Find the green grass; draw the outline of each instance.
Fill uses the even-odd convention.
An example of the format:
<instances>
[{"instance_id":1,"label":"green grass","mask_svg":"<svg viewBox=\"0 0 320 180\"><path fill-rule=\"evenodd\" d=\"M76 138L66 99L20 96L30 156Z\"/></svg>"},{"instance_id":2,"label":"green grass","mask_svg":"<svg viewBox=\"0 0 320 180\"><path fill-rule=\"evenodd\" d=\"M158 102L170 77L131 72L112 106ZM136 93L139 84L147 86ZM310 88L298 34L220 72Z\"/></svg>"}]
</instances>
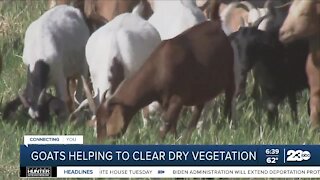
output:
<instances>
[{"instance_id":1,"label":"green grass","mask_svg":"<svg viewBox=\"0 0 320 180\"><path fill-rule=\"evenodd\" d=\"M195 131L190 139L189 144L320 144L320 134L310 131L309 118L307 112L307 100L308 92L304 91L298 99L299 123L295 124L291 123L291 118L290 111L287 100L279 106L280 119L278 128L276 129L267 125L267 120L265 112L250 98L247 98L238 104L239 127L236 129L230 129L227 121L222 114L224 97L221 96L207 106L201 117L205 127L200 132ZM3 56L3 71L0 77L0 98L2 98L2 108L7 101L14 98L18 92L22 90L25 86L26 80L26 68L21 59L24 33L28 25L46 10L46 6L45 1L35 0L28 4L24 1L7 1L7 3L0 2L0 51ZM25 114L20 111L13 117L9 119L2 119L2 110L0 113L0 179L18 179L19 167L19 145L23 143L23 136L27 134L78 134L84 136L84 143L89 144L93 144L97 141L93 134L93 130L81 124L73 124L69 122L61 123L57 123L55 118L48 124L42 126L33 121ZM161 124L158 116L147 128L142 128L144 127L139 113L134 119L125 135L121 138L113 142L107 141L105 143L126 144L152 144L159 143L157 132ZM187 111L181 114L177 132L181 135L190 119L190 112ZM160 143L171 144L181 144L181 139L175 139L172 135L168 135L165 141ZM252 88L252 78L248 86L248 93Z\"/></svg>"}]
</instances>

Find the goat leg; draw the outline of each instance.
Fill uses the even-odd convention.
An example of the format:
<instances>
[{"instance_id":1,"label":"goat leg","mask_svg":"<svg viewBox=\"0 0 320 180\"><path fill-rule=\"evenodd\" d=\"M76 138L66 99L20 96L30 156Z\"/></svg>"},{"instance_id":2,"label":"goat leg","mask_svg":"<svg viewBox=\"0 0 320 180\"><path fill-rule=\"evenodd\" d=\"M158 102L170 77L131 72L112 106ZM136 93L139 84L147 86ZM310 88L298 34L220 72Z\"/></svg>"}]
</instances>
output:
<instances>
[{"instance_id":1,"label":"goat leg","mask_svg":"<svg viewBox=\"0 0 320 180\"><path fill-rule=\"evenodd\" d=\"M297 105L296 94L292 93L293 94L289 94L288 98L289 100L289 104L291 109L291 113L292 119L294 122L294 123L298 123L298 118L297 109Z\"/></svg>"},{"instance_id":2,"label":"goat leg","mask_svg":"<svg viewBox=\"0 0 320 180\"><path fill-rule=\"evenodd\" d=\"M145 107L141 110L141 111L143 122L143 126L145 129L148 125L149 120L150 122L149 107L147 106Z\"/></svg>"},{"instance_id":3,"label":"goat leg","mask_svg":"<svg viewBox=\"0 0 320 180\"><path fill-rule=\"evenodd\" d=\"M188 131L191 133L196 127L202 111L203 110L204 104L199 104L201 105L194 106L192 110L193 111L192 113L192 117L190 122L188 126Z\"/></svg>"},{"instance_id":4,"label":"goat leg","mask_svg":"<svg viewBox=\"0 0 320 180\"><path fill-rule=\"evenodd\" d=\"M170 129L173 132L174 134L176 138L177 133L176 132L176 127L180 112L182 108L182 103L181 105L180 100L176 100L176 98L172 98L171 103L170 101L169 105L164 114L163 121L164 119L164 124L160 129L160 138L163 140Z\"/></svg>"},{"instance_id":5,"label":"goat leg","mask_svg":"<svg viewBox=\"0 0 320 180\"><path fill-rule=\"evenodd\" d=\"M204 106L204 104L199 104L201 105L193 106L192 113L192 115L191 120L189 124L186 132L181 141L184 143L186 143L190 138L192 133L196 127L198 123L200 116Z\"/></svg>"},{"instance_id":6,"label":"goat leg","mask_svg":"<svg viewBox=\"0 0 320 180\"><path fill-rule=\"evenodd\" d=\"M76 91L76 88L77 84L76 80L71 78L67 78L67 90L70 101L71 100L68 105L68 108L70 109L70 113L71 112L75 110L75 103L76 99L75 99L74 95Z\"/></svg>"},{"instance_id":7,"label":"goat leg","mask_svg":"<svg viewBox=\"0 0 320 180\"><path fill-rule=\"evenodd\" d=\"M267 111L268 121L270 125L276 125L277 127L278 119L277 121L278 117L278 102L274 101L276 100L269 99L268 101L267 99Z\"/></svg>"},{"instance_id":8,"label":"goat leg","mask_svg":"<svg viewBox=\"0 0 320 180\"><path fill-rule=\"evenodd\" d=\"M251 97L256 101L260 101L261 97L259 90L259 86L257 82L255 81L253 85L253 91L252 89Z\"/></svg>"},{"instance_id":9,"label":"goat leg","mask_svg":"<svg viewBox=\"0 0 320 180\"><path fill-rule=\"evenodd\" d=\"M56 97L59 98L64 101L68 108L68 113L72 112L72 97L69 96L68 85L68 81L61 75L64 73L60 72L62 73L58 75L57 79L61 79L61 81L58 81L55 86L56 92Z\"/></svg>"},{"instance_id":10,"label":"goat leg","mask_svg":"<svg viewBox=\"0 0 320 180\"><path fill-rule=\"evenodd\" d=\"M320 100L319 96L311 96L310 99L310 108L311 114L310 112L311 123L311 127L314 129L318 129L320 126L320 120L319 122L320 116Z\"/></svg>"},{"instance_id":11,"label":"goat leg","mask_svg":"<svg viewBox=\"0 0 320 180\"><path fill-rule=\"evenodd\" d=\"M147 106L143 108L141 112L142 114L144 128L146 128L147 127L149 122L150 122L151 118L152 117L159 113L161 113L162 110L160 104L156 101L153 102Z\"/></svg>"},{"instance_id":12,"label":"goat leg","mask_svg":"<svg viewBox=\"0 0 320 180\"><path fill-rule=\"evenodd\" d=\"M225 117L228 117L235 126L236 127L238 123L236 120L236 104L235 104L237 93L236 95L235 85L233 81L231 81L228 85L225 91L225 102L224 113ZM233 78L233 75L232 76Z\"/></svg>"},{"instance_id":13,"label":"goat leg","mask_svg":"<svg viewBox=\"0 0 320 180\"><path fill-rule=\"evenodd\" d=\"M308 83L310 87L310 101L309 105L310 111L310 116L312 129L318 129L320 126L320 67L317 66L315 59L313 59L312 53L309 53L309 55L307 61L306 70L308 79Z\"/></svg>"}]
</instances>

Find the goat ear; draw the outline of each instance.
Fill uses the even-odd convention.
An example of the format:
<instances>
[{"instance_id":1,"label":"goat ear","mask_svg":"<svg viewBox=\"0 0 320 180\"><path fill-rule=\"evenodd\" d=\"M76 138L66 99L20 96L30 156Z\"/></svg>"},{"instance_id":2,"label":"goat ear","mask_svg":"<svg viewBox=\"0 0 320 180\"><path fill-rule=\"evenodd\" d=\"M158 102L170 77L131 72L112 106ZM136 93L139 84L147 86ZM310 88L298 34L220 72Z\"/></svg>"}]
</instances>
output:
<instances>
[{"instance_id":1,"label":"goat ear","mask_svg":"<svg viewBox=\"0 0 320 180\"><path fill-rule=\"evenodd\" d=\"M115 105L117 106L113 107L112 113L107 122L106 126L107 132L107 136L112 136L110 137L118 136L122 131L124 127L125 123L123 107L120 105Z\"/></svg>"}]
</instances>

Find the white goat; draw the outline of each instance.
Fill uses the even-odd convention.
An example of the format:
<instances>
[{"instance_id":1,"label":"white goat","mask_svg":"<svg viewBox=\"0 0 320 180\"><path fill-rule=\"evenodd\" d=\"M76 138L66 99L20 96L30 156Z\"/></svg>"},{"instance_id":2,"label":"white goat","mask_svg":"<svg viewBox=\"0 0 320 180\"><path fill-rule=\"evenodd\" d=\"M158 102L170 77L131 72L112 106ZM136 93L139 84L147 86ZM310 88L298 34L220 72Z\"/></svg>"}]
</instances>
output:
<instances>
[{"instance_id":1,"label":"white goat","mask_svg":"<svg viewBox=\"0 0 320 180\"><path fill-rule=\"evenodd\" d=\"M89 66L94 93L94 104L90 106L92 111L95 111L96 105L100 104L105 95L104 93L108 90L108 94L111 94L124 79L130 76L140 68L153 51L161 42L160 36L156 29L147 21L138 15L133 13L125 13L118 16L100 28L91 35L86 46L86 52L87 62ZM87 101L89 100L89 105L91 97L87 96ZM79 107L88 103L84 101Z\"/></svg>"},{"instance_id":2,"label":"white goat","mask_svg":"<svg viewBox=\"0 0 320 180\"><path fill-rule=\"evenodd\" d=\"M198 7L195 0L160 0L158 1L154 1L154 13L149 19L149 21L159 32L162 40L170 39L178 35L187 29L192 27L197 24L198 24L207 20L203 13Z\"/></svg>"},{"instance_id":3,"label":"white goat","mask_svg":"<svg viewBox=\"0 0 320 180\"><path fill-rule=\"evenodd\" d=\"M67 78L78 78L82 75L87 78L88 70L88 66L85 59L85 46L90 35L89 30L81 13L78 9L65 5L59 5L47 11L39 18L30 24L25 34L23 57L23 61L28 67L28 79L26 91L27 93L27 99L30 106L29 113L31 117L38 118L39 115L37 102L41 101L42 95L50 85L54 85L56 90L57 96L67 104L70 103L70 97L67 90ZM82 86L81 81L78 80L77 95L78 100L80 100L82 93Z\"/></svg>"}]
</instances>

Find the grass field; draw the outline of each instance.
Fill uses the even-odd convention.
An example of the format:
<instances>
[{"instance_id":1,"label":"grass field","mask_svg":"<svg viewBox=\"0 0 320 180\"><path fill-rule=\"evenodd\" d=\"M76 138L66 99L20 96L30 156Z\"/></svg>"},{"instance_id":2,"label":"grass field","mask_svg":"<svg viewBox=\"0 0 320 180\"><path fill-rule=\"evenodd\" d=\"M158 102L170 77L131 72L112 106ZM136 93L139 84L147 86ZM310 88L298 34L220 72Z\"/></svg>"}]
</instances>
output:
<instances>
[{"instance_id":1,"label":"grass field","mask_svg":"<svg viewBox=\"0 0 320 180\"><path fill-rule=\"evenodd\" d=\"M46 6L45 1L37 0L33 0L29 4L24 1L17 0L6 3L0 2L0 52L3 56L3 70L0 76L0 98L2 99L0 117L0 179L18 179L19 167L19 145L23 143L23 136L35 134L78 134L84 136L84 143L89 144L93 144L97 141L93 135L93 130L86 127L82 124L73 124L68 122L62 123L57 123L54 117L51 122L46 125L42 126L31 120L26 114L19 111L9 119L2 119L2 108L6 102L13 99L17 93L25 87L26 81L26 67L22 62L21 56L22 54L24 33L28 25L46 10ZM307 100L308 92L304 91L298 98L299 124L292 124L289 106L287 104L287 100L279 106L280 119L278 129L268 126L266 115L262 109L251 98L247 98L243 101L239 102L237 107L240 124L237 129L230 129L227 121L222 114L224 97L220 96L214 101L208 105L202 115L201 119L204 123L203 130L198 132L194 132L189 144L320 144L320 138L319 133L315 133L310 130L309 119L307 112ZM150 124L148 128L143 128L142 120L139 113L134 119L124 137L112 143L121 144L152 144L159 143L157 133L160 126L159 118L155 118ZM178 133L181 135L186 126L190 117L190 113L186 112L181 115L178 127ZM163 143L170 144L181 144L180 139L176 140L173 136L169 135ZM248 95L251 91L252 81L251 78L248 87ZM226 124L223 126L217 126L217 124Z\"/></svg>"}]
</instances>

